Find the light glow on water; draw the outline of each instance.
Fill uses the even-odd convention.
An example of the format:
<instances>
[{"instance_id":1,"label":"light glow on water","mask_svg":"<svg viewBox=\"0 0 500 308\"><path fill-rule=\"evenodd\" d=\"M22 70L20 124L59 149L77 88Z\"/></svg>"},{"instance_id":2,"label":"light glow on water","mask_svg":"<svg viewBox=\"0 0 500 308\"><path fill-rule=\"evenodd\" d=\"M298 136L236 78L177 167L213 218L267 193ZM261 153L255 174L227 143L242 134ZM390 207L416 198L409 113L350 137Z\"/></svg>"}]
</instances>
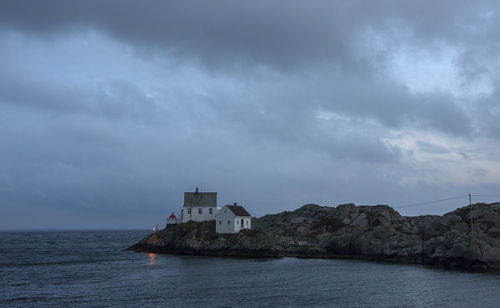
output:
<instances>
[{"instance_id":1,"label":"light glow on water","mask_svg":"<svg viewBox=\"0 0 500 308\"><path fill-rule=\"evenodd\" d=\"M148 254L149 258L149 262L151 262L148 264L152 265L155 265L156 254L154 253L150 253Z\"/></svg>"}]
</instances>

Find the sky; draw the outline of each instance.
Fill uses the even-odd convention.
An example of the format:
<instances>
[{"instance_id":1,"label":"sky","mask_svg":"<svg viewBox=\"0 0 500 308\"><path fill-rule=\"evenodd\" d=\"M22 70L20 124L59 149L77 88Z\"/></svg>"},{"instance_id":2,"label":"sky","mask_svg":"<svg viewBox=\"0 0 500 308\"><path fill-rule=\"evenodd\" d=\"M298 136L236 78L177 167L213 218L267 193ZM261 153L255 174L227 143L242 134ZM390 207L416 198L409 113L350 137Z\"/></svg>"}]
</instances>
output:
<instances>
[{"instance_id":1,"label":"sky","mask_svg":"<svg viewBox=\"0 0 500 308\"><path fill-rule=\"evenodd\" d=\"M352 202L358 205L390 204L404 215L442 214L468 204L467 194L488 195L500 193L500 39L499 1L304 1L286 0L220 1L109 0L65 1L45 0L41 1L0 0L0 229L141 229L163 224L172 211L180 213L184 191L217 191L219 206L239 202L255 217L295 209L309 202L329 206ZM473 202L495 202L492 198L473 196ZM425 204L419 203L458 197L452 200Z\"/></svg>"}]
</instances>

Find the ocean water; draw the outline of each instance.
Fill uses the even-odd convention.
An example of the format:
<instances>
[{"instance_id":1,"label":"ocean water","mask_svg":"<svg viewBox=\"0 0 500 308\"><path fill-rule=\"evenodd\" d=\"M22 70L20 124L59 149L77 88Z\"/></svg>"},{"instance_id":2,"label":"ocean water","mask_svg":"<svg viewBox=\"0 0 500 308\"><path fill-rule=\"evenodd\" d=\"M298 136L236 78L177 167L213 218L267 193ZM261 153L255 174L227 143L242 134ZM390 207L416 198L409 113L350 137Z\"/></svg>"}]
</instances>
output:
<instances>
[{"instance_id":1,"label":"ocean water","mask_svg":"<svg viewBox=\"0 0 500 308\"><path fill-rule=\"evenodd\" d=\"M449 271L413 265L404 265L348 260L306 259L286 258L278 260L265 260L150 254L122 250L147 235L147 231L70 231L64 232L0 232L0 307L217 307L278 307L282 306L345 307L500 307L500 275Z\"/></svg>"}]
</instances>

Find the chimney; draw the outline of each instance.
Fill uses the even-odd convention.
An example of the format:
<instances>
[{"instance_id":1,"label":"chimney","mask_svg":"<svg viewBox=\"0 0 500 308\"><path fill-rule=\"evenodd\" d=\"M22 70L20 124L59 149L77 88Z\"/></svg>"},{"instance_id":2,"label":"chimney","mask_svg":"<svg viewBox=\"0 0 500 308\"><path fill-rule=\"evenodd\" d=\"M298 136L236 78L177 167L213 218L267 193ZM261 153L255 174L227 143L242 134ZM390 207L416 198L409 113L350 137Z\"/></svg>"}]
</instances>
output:
<instances>
[{"instance_id":1,"label":"chimney","mask_svg":"<svg viewBox=\"0 0 500 308\"><path fill-rule=\"evenodd\" d=\"M198 187L196 187L195 193L198 193Z\"/></svg>"},{"instance_id":2,"label":"chimney","mask_svg":"<svg viewBox=\"0 0 500 308\"><path fill-rule=\"evenodd\" d=\"M236 202L232 205L237 206L237 202Z\"/></svg>"}]
</instances>

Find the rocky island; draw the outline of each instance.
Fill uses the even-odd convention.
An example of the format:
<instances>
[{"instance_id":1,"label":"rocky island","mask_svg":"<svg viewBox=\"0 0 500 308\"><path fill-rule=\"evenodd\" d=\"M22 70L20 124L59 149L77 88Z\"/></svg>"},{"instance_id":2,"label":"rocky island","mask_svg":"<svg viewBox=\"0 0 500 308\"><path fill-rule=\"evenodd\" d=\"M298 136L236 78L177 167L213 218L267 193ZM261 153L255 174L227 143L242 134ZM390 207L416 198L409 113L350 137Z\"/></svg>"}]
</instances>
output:
<instances>
[{"instance_id":1,"label":"rocky island","mask_svg":"<svg viewBox=\"0 0 500 308\"><path fill-rule=\"evenodd\" d=\"M148 236L127 249L142 252L148 252L221 256L278 258L287 256L309 258L346 258L431 265L449 268L495 271L500 270L500 203L485 204L480 203L456 209L442 216L432 215L405 217L389 206L385 205L369 206L356 206L352 204L345 204L334 207L328 207L311 204L305 205L294 211L288 211L252 219L252 230L243 230L234 234L219 234L215 232L215 221L191 222L171 226Z\"/></svg>"}]
</instances>

